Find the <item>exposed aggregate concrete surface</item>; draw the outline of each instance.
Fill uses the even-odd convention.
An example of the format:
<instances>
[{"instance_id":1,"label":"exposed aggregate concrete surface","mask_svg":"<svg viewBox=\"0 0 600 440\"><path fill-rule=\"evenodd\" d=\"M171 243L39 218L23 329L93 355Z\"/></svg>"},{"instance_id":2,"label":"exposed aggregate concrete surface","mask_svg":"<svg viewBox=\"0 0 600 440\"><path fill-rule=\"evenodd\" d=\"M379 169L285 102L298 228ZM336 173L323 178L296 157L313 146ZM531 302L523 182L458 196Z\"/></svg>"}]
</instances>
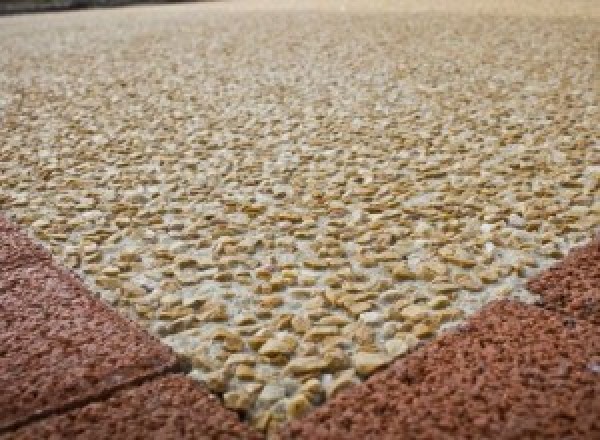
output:
<instances>
[{"instance_id":1,"label":"exposed aggregate concrete surface","mask_svg":"<svg viewBox=\"0 0 600 440\"><path fill-rule=\"evenodd\" d=\"M527 301L535 300L524 288L524 279L588 238L600 223L600 162L597 84L599 13L593 2L443 2L420 2L237 2L194 4L0 18L0 208L25 227L67 266L75 269L98 295L151 330L193 363L192 375L223 396L226 406L246 414L254 426L272 434L283 421L298 417L447 326L453 325L494 299L510 296Z\"/></svg>"}]
</instances>

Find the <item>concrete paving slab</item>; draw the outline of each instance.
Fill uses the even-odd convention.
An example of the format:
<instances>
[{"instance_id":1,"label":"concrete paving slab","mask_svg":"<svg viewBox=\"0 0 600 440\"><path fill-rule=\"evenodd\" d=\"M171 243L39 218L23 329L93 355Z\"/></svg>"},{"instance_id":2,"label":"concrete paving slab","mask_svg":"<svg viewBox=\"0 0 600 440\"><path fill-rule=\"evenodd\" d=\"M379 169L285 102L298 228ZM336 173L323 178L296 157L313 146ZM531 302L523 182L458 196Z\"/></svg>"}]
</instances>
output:
<instances>
[{"instance_id":1,"label":"concrete paving slab","mask_svg":"<svg viewBox=\"0 0 600 440\"><path fill-rule=\"evenodd\" d=\"M161 439L261 439L260 435L247 425L241 423L235 413L224 408L217 399L198 383L181 375L169 375L145 383L137 387L121 391L105 401L92 403L64 414L55 416L36 422L4 436L3 440L13 439L70 438L99 440L100 439Z\"/></svg>"},{"instance_id":2,"label":"concrete paving slab","mask_svg":"<svg viewBox=\"0 0 600 440\"><path fill-rule=\"evenodd\" d=\"M596 325L600 325L600 236L587 245L575 249L564 259L554 266L528 281L529 290L542 296L542 305L547 308L560 311L577 318L588 320Z\"/></svg>"},{"instance_id":3,"label":"concrete paving slab","mask_svg":"<svg viewBox=\"0 0 600 440\"><path fill-rule=\"evenodd\" d=\"M116 389L176 368L177 360L174 353L135 324L123 318L93 296L75 276L51 263L49 256L29 242L25 236L4 222L0 233L0 247L3 251L0 266L0 387L0 430L11 428L31 420L99 398Z\"/></svg>"}]
</instances>

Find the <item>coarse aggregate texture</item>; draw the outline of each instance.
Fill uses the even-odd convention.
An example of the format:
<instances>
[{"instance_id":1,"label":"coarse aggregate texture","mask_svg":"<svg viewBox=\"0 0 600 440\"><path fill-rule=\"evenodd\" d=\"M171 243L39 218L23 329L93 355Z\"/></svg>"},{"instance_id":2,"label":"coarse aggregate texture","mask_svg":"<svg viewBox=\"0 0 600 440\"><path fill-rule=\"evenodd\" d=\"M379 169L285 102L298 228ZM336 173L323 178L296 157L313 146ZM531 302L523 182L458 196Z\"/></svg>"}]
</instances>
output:
<instances>
[{"instance_id":1,"label":"coarse aggregate texture","mask_svg":"<svg viewBox=\"0 0 600 440\"><path fill-rule=\"evenodd\" d=\"M0 37L0 208L27 228L104 299L139 321L193 363L192 375L223 396L226 406L246 414L254 426L272 433L282 422L299 416L446 327L453 325L491 300L508 296L533 301L524 287L525 278L589 237L599 220L600 159L597 96L594 91L599 19L594 2L455 2L415 2L229 2L1 18Z\"/></svg>"},{"instance_id":2,"label":"coarse aggregate texture","mask_svg":"<svg viewBox=\"0 0 600 440\"><path fill-rule=\"evenodd\" d=\"M530 290L540 295L542 305L548 309L557 310L579 319L587 319L596 325L600 325L600 236L588 244L573 250L566 257L554 266L542 272L528 281L527 285Z\"/></svg>"},{"instance_id":3,"label":"coarse aggregate texture","mask_svg":"<svg viewBox=\"0 0 600 440\"><path fill-rule=\"evenodd\" d=\"M70 273L53 265L46 252L41 252L39 260L16 266L6 266L5 250L16 244L15 250L21 262L29 259L24 254L31 248L31 256L40 254L39 248L33 247L28 239L4 220L0 219L0 431L101 397L116 389L174 369L177 364L175 353L148 334L134 323L128 322L96 298ZM8 259L9 264L16 260Z\"/></svg>"},{"instance_id":4,"label":"coarse aggregate texture","mask_svg":"<svg viewBox=\"0 0 600 440\"><path fill-rule=\"evenodd\" d=\"M345 391L303 419L290 423L280 434L279 438L308 439L395 439L402 438L437 439L522 439L597 439L600 434L600 337L600 328L584 320L575 320L526 304L504 300L495 302L470 318L464 328L448 332L372 377L365 383Z\"/></svg>"},{"instance_id":5,"label":"coarse aggregate texture","mask_svg":"<svg viewBox=\"0 0 600 440\"><path fill-rule=\"evenodd\" d=\"M257 440L263 436L246 424L241 423L235 413L222 407L218 399L194 380L180 375L170 375L152 380L131 389L122 390L104 401L92 403L60 415L56 415L33 423L0 437L4 440L47 439L138 439L177 440L182 439Z\"/></svg>"}]
</instances>

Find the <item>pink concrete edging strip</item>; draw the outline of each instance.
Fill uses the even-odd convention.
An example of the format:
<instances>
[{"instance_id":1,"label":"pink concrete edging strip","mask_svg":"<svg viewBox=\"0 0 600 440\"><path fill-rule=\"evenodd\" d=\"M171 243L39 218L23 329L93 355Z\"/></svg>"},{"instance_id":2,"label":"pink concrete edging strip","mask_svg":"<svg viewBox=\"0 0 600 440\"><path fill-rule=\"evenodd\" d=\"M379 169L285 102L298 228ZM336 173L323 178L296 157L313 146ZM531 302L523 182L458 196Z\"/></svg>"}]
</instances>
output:
<instances>
[{"instance_id":1,"label":"pink concrete edging strip","mask_svg":"<svg viewBox=\"0 0 600 440\"><path fill-rule=\"evenodd\" d=\"M52 263L50 255L5 221L0 219L0 390L0 432L105 396L112 391L178 368L175 354L135 324L126 320L97 299L70 273Z\"/></svg>"},{"instance_id":2,"label":"pink concrete edging strip","mask_svg":"<svg viewBox=\"0 0 600 440\"><path fill-rule=\"evenodd\" d=\"M579 319L586 319L596 325L600 325L600 236L585 246L574 249L559 263L529 280L528 289L542 297L541 305L546 308L564 313Z\"/></svg>"},{"instance_id":3,"label":"pink concrete edging strip","mask_svg":"<svg viewBox=\"0 0 600 440\"><path fill-rule=\"evenodd\" d=\"M50 438L105 439L186 439L238 439L257 440L263 438L256 431L238 420L237 414L224 409L218 399L192 379L179 375L168 375L144 383L139 386L119 392L104 401L92 403L64 414L53 416L33 423L5 436L3 440L20 440Z\"/></svg>"}]
</instances>

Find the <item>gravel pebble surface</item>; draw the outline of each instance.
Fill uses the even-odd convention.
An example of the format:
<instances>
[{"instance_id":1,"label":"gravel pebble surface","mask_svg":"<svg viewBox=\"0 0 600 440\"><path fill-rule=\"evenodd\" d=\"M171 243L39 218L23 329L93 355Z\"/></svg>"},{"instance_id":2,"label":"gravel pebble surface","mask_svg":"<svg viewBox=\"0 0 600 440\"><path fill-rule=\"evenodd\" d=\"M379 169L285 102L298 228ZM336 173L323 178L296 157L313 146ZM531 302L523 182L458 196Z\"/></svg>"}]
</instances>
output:
<instances>
[{"instance_id":1,"label":"gravel pebble surface","mask_svg":"<svg viewBox=\"0 0 600 440\"><path fill-rule=\"evenodd\" d=\"M599 14L592 1L526 3L510 1L421 2L232 2L141 7L0 18L0 209L26 228L64 264L76 271L98 296L136 320L189 360L194 376L262 431L275 432L281 423L300 416L446 328L456 325L493 299L510 297L532 303L536 298L525 289L525 279L558 260L572 247L585 242L600 223L600 112L595 91Z\"/></svg>"}]
</instances>

